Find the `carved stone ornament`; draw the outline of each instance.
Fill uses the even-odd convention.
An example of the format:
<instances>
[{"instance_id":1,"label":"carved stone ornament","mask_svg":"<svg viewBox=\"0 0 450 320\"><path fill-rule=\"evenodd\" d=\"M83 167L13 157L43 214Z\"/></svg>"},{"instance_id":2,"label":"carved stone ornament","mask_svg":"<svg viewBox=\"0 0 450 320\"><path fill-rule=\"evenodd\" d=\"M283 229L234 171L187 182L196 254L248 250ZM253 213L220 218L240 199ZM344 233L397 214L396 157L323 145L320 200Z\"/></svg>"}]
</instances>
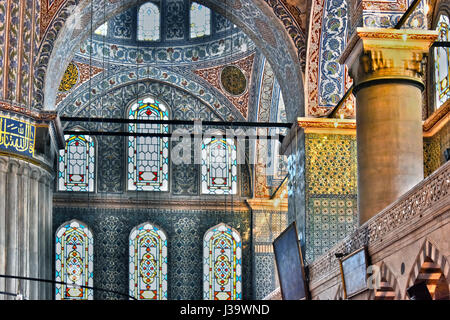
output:
<instances>
[{"instance_id":1,"label":"carved stone ornament","mask_svg":"<svg viewBox=\"0 0 450 320\"><path fill-rule=\"evenodd\" d=\"M357 36L359 40L350 44L346 49L342 55L340 61L348 66L350 75L355 81L356 85L373 80L384 79L404 79L416 81L422 83L421 77L424 71L424 67L422 61L428 52L431 45L436 40L438 35L436 31L403 29L357 28Z\"/></svg>"}]
</instances>

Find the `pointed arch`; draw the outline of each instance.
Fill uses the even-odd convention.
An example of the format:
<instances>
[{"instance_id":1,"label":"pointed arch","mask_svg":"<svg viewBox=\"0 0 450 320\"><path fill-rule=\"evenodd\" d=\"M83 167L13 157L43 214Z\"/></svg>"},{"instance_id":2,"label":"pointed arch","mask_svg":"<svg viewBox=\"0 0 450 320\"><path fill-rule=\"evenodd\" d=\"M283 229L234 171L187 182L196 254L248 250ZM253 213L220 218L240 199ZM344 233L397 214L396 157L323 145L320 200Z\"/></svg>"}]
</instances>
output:
<instances>
[{"instance_id":1,"label":"pointed arch","mask_svg":"<svg viewBox=\"0 0 450 320\"><path fill-rule=\"evenodd\" d=\"M427 286L433 299L439 299L442 295L441 291L448 296L450 289L449 281L450 277L450 266L446 257L442 255L436 245L426 238L420 249L408 278L406 288L407 288L421 281L427 281ZM404 299L408 298L407 294L405 289L405 294Z\"/></svg>"},{"instance_id":2,"label":"pointed arch","mask_svg":"<svg viewBox=\"0 0 450 320\"><path fill-rule=\"evenodd\" d=\"M55 281L73 284L80 286L93 286L93 235L90 229L83 223L77 220L72 220L63 224L56 230L55 244ZM55 300L93 300L93 289L81 288L63 284L55 284Z\"/></svg>"},{"instance_id":3,"label":"pointed arch","mask_svg":"<svg viewBox=\"0 0 450 320\"><path fill-rule=\"evenodd\" d=\"M211 33L211 10L207 7L203 5L196 2L192 2L190 8L190 38L197 38L210 35Z\"/></svg>"},{"instance_id":4,"label":"pointed arch","mask_svg":"<svg viewBox=\"0 0 450 320\"><path fill-rule=\"evenodd\" d=\"M401 294L399 285L395 276L388 266L382 261L379 267L380 269L380 288L377 288L371 291L369 295L369 300L401 300Z\"/></svg>"},{"instance_id":5,"label":"pointed arch","mask_svg":"<svg viewBox=\"0 0 450 320\"><path fill-rule=\"evenodd\" d=\"M216 135L216 136L207 137L203 139L201 147L201 190L202 194L237 194L237 148L234 139L224 138L224 134L219 131L209 132Z\"/></svg>"},{"instance_id":6,"label":"pointed arch","mask_svg":"<svg viewBox=\"0 0 450 320\"><path fill-rule=\"evenodd\" d=\"M204 236L204 249L203 253L204 259L204 272L203 274L204 300L242 300L242 246L241 237L238 231L224 223L220 223L207 231Z\"/></svg>"},{"instance_id":7,"label":"pointed arch","mask_svg":"<svg viewBox=\"0 0 450 320\"><path fill-rule=\"evenodd\" d=\"M80 135L74 134L64 135L65 141L65 145L64 149L59 150L58 162L57 191L63 191L90 192L95 192L96 157L96 141L92 136L82 134ZM84 130L80 127L75 127L74 130Z\"/></svg>"},{"instance_id":8,"label":"pointed arch","mask_svg":"<svg viewBox=\"0 0 450 320\"><path fill-rule=\"evenodd\" d=\"M139 300L168 300L168 276L167 245L167 235L161 228L149 222L146 222L132 229L129 238L129 295Z\"/></svg>"},{"instance_id":9,"label":"pointed arch","mask_svg":"<svg viewBox=\"0 0 450 320\"><path fill-rule=\"evenodd\" d=\"M127 186L128 190L137 191L169 191L169 137L162 137L128 136ZM128 109L127 118L131 120L170 120L170 110L167 104L151 95L133 102ZM150 124L128 123L128 132L133 133L152 133L169 134L169 124Z\"/></svg>"},{"instance_id":10,"label":"pointed arch","mask_svg":"<svg viewBox=\"0 0 450 320\"><path fill-rule=\"evenodd\" d=\"M137 29L137 40L142 41L156 41L160 40L161 26L161 22L160 11L159 7L155 4L151 2L147 2L139 7L137 20L138 24Z\"/></svg>"}]
</instances>

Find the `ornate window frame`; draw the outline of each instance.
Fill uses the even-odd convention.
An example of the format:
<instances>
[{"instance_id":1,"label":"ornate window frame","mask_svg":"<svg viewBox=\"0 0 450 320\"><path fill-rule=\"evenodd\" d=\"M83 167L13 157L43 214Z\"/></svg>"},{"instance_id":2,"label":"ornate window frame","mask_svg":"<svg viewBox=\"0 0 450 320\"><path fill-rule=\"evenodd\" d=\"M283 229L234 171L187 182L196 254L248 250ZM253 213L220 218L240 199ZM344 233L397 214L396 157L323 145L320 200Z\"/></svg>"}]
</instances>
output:
<instances>
[{"instance_id":1,"label":"ornate window frame","mask_svg":"<svg viewBox=\"0 0 450 320\"><path fill-rule=\"evenodd\" d=\"M427 114L425 118L428 118L434 113L447 103L442 104L439 108L436 108L436 90L435 67L435 49L431 49L429 59L429 68L428 79L430 80L428 84L428 103ZM435 8L434 13L432 19L431 30L437 30L437 25L442 15L447 16L450 21L450 5L444 1L440 1ZM448 99L447 104L449 100Z\"/></svg>"},{"instance_id":2,"label":"ornate window frame","mask_svg":"<svg viewBox=\"0 0 450 320\"><path fill-rule=\"evenodd\" d=\"M168 240L166 232L158 226L150 222L145 222L132 229L129 235L129 295L139 300L168 300ZM145 242L150 243L154 240L153 245L153 251L150 245L144 252L141 251L143 244L138 245L139 237L144 237L141 242L145 240L147 236L151 237ZM151 270L148 274L148 278L143 280L141 275L150 268ZM141 287L145 285L145 288Z\"/></svg>"},{"instance_id":3,"label":"ornate window frame","mask_svg":"<svg viewBox=\"0 0 450 320\"><path fill-rule=\"evenodd\" d=\"M237 162L237 144L234 138L233 143L229 144L226 140L230 141L230 138L227 139L226 135L223 131L219 130L207 130L206 137L202 137L200 155L201 153L201 162L199 165L199 190L200 196L233 196L240 197L240 179L238 179L240 172L239 168L240 166ZM232 167L228 170L231 170L230 174L231 176L231 192L222 192L216 193L211 191L209 192L204 191L203 183L205 174L203 172L204 170L208 170L208 160L204 158L207 156L207 151L204 147L206 141L210 141L206 144L216 143L220 143L219 140L225 140L226 145L231 147L231 152L234 153L234 160L229 158L230 156L229 154L227 158L228 164ZM211 137L209 136L216 134L218 137ZM233 166L235 173L233 178ZM209 140L216 140L214 142ZM219 187L218 190L222 190Z\"/></svg>"},{"instance_id":4,"label":"ornate window frame","mask_svg":"<svg viewBox=\"0 0 450 320\"><path fill-rule=\"evenodd\" d=\"M160 4L156 2L152 1L148 1L138 6L137 15L136 20L137 18L136 31L136 40L138 41L142 41L157 42L162 40L162 12ZM148 6L146 5L151 5L157 8L158 10L158 23L159 23L158 27L159 29L158 34L158 38L154 39L144 39L140 38L141 21L141 10L144 6Z\"/></svg>"},{"instance_id":5,"label":"ornate window frame","mask_svg":"<svg viewBox=\"0 0 450 320\"><path fill-rule=\"evenodd\" d=\"M203 300L242 300L242 259L242 239L240 233L235 229L224 223L220 223L206 231L203 238ZM217 248L220 244L213 248L215 239L220 240L220 236L225 238L221 240L231 240L232 249L225 246L221 249ZM216 280L217 275L221 275L223 279L222 282ZM226 250L230 250L231 261L226 255ZM218 260L213 261L214 256L218 254ZM214 291L216 287L221 291ZM231 291L231 297L229 294Z\"/></svg>"},{"instance_id":6,"label":"ornate window frame","mask_svg":"<svg viewBox=\"0 0 450 320\"><path fill-rule=\"evenodd\" d=\"M88 184L88 190L69 190L60 188L60 181L65 178L60 176L65 174L66 167L63 172L60 168L60 164L61 166L60 160L61 154L67 152L67 139L71 136L77 136L75 135L64 135L66 143L64 149L59 150L56 163L56 170L57 175L56 182L56 192L78 192L83 193L87 192L96 193L97 189L97 185L98 159L98 142L95 136L86 135L82 134L79 136L88 136L91 144L93 142L93 149L90 153L90 157L93 158L93 171L92 176L87 178L92 180L92 184ZM71 129L74 131L85 131L85 129L77 126Z\"/></svg>"},{"instance_id":7,"label":"ornate window frame","mask_svg":"<svg viewBox=\"0 0 450 320\"><path fill-rule=\"evenodd\" d=\"M92 230L84 223L77 220L71 220L60 225L56 231L55 236L55 254L54 258L55 270L55 281L60 282L67 282L68 275L63 271L70 272L74 284L93 287L94 257L94 240ZM60 284L55 284L55 300L94 300L94 295L93 289L72 287ZM68 231L81 233L86 238L78 239L82 242L72 246L72 251L65 254L65 243L66 239L62 239ZM74 295L79 294L78 299L75 296L66 298L62 295L63 291ZM69 257L72 263L73 264L69 264ZM64 254L64 257L60 256Z\"/></svg>"},{"instance_id":8,"label":"ornate window frame","mask_svg":"<svg viewBox=\"0 0 450 320\"><path fill-rule=\"evenodd\" d=\"M171 192L171 153L170 155L171 147L171 143L170 138L157 138L163 141L159 140L159 144L166 143L167 145L167 158L163 158L163 164L167 166L167 178L162 182L167 184L162 188L165 190L149 190L147 187L142 190L138 190L130 187L129 182L130 184L131 179L129 175L130 173L129 166L130 142L137 138L129 136L130 137L126 137L125 150L126 163L125 166L125 188L126 192L153 192L157 193L162 192ZM141 98L134 99L127 105L125 117L126 119L130 119L130 114L131 110L134 106L140 102L146 105L146 102L156 101L167 109L163 111L168 114L166 114L163 120L170 120L172 115L172 110L170 105L163 100L158 98L154 95L150 94L147 94ZM164 133L171 133L170 125L164 125L160 125ZM129 123L126 131L129 132L133 125L134 124ZM133 169L137 171L137 168ZM137 127L133 128L136 130ZM136 171L133 173L136 174Z\"/></svg>"},{"instance_id":9,"label":"ornate window frame","mask_svg":"<svg viewBox=\"0 0 450 320\"><path fill-rule=\"evenodd\" d=\"M213 11L209 8L195 1L190 1L189 4L189 8L188 13L189 11L188 18L189 23L188 38L191 39L198 39L211 36L213 32ZM203 35L201 35L193 36L192 31L192 21L191 23L192 17L192 7L195 5L199 5L204 7L209 10L209 31Z\"/></svg>"}]
</instances>

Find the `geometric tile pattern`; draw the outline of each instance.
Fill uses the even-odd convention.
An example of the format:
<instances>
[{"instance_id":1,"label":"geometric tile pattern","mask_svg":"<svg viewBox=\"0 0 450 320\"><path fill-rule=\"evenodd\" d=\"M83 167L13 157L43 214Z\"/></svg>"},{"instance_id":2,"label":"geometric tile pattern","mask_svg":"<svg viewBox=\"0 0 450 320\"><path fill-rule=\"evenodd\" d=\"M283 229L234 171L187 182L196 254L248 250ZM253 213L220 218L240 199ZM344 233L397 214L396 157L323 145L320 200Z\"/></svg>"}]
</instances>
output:
<instances>
[{"instance_id":1,"label":"geometric tile pattern","mask_svg":"<svg viewBox=\"0 0 450 320\"><path fill-rule=\"evenodd\" d=\"M305 158L306 184L305 188L306 204L305 238L305 260L310 263L353 231L359 223L357 209L357 169L356 146L356 137L351 135L325 134L307 133L305 137Z\"/></svg>"},{"instance_id":2,"label":"geometric tile pattern","mask_svg":"<svg viewBox=\"0 0 450 320\"><path fill-rule=\"evenodd\" d=\"M440 138L439 134L437 134L430 138L423 138L424 160L424 177L426 177L438 168L439 168L441 164L440 149Z\"/></svg>"},{"instance_id":3,"label":"geometric tile pattern","mask_svg":"<svg viewBox=\"0 0 450 320\"><path fill-rule=\"evenodd\" d=\"M358 223L357 205L356 196L339 197L339 195L334 196L320 197L311 197L308 199L306 229L306 261L311 262L317 257L324 253L353 231L354 231Z\"/></svg>"},{"instance_id":4,"label":"geometric tile pattern","mask_svg":"<svg viewBox=\"0 0 450 320\"><path fill-rule=\"evenodd\" d=\"M317 195L332 194L337 195L356 194L357 190L356 159L356 137L352 135L320 134L306 134L305 139L307 192L311 195Z\"/></svg>"}]
</instances>

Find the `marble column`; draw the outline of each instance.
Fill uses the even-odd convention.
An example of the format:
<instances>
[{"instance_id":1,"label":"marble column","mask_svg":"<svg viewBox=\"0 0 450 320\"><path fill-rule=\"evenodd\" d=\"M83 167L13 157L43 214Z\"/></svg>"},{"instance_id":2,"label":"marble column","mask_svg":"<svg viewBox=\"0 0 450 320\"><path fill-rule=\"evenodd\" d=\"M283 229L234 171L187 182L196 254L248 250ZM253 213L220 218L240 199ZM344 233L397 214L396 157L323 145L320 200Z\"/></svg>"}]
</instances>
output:
<instances>
[{"instance_id":1,"label":"marble column","mask_svg":"<svg viewBox=\"0 0 450 320\"><path fill-rule=\"evenodd\" d=\"M346 49L342 58L348 66L350 75L354 81L354 93L356 97L356 111L358 170L358 208L361 225L382 210L423 179L422 110L422 91L424 87L421 77L424 71L422 61L438 33L432 31L401 29L403 30L368 28L357 28L358 41Z\"/></svg>"},{"instance_id":2,"label":"marble column","mask_svg":"<svg viewBox=\"0 0 450 320\"><path fill-rule=\"evenodd\" d=\"M47 279L52 279L52 235L51 230L52 202L51 204L53 174L47 169L14 156L0 155L0 194L4 196L0 200L0 274ZM27 280L8 279L0 278L0 291L16 294L21 293L27 299L51 299L52 289L51 285ZM14 296L0 295L0 299L15 299Z\"/></svg>"}]
</instances>

